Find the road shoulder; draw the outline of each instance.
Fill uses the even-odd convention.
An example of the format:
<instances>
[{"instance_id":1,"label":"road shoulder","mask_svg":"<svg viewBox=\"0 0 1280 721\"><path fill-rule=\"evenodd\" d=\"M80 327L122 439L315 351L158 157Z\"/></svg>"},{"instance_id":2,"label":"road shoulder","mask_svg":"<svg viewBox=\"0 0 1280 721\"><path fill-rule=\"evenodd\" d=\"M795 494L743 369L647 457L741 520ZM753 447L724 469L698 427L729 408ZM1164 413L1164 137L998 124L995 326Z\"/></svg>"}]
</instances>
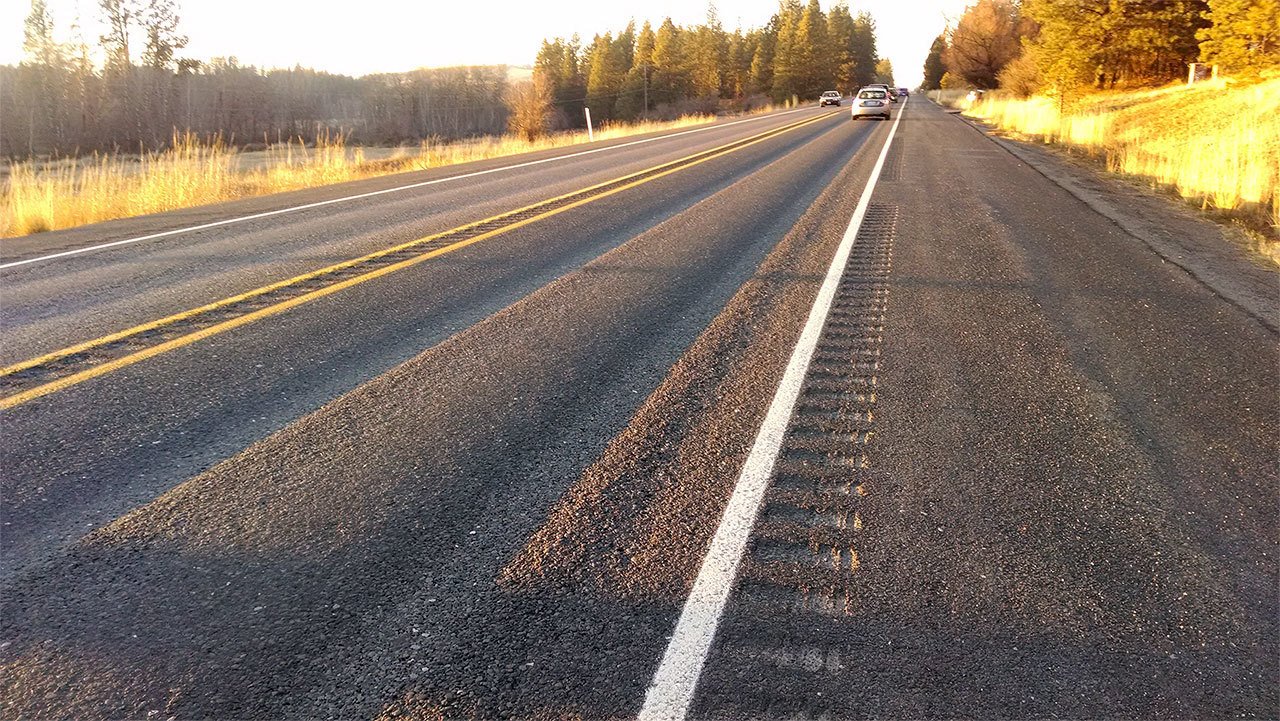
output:
<instances>
[{"instance_id":1,"label":"road shoulder","mask_svg":"<svg viewBox=\"0 0 1280 721\"><path fill-rule=\"evenodd\" d=\"M1250 240L1241 231L1215 223L1184 204L1139 187L1137 183L1073 162L1062 154L1042 145L999 136L993 127L963 116L957 116L971 127L1112 222L1168 262L1180 267L1199 282L1275 332L1280 332L1280 270L1249 247Z\"/></svg>"}]
</instances>

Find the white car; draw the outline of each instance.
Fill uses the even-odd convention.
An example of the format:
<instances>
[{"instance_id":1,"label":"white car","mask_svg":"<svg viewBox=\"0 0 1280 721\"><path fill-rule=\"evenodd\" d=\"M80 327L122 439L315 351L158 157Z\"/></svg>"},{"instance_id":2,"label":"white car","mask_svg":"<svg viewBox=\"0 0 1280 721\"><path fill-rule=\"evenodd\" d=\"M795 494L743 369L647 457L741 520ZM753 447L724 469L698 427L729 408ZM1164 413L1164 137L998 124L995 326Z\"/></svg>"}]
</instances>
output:
<instances>
[{"instance_id":1,"label":"white car","mask_svg":"<svg viewBox=\"0 0 1280 721\"><path fill-rule=\"evenodd\" d=\"M891 102L888 91L884 87L870 86L859 90L852 102L851 118L855 120L864 117L881 117L887 120L891 118Z\"/></svg>"},{"instance_id":2,"label":"white car","mask_svg":"<svg viewBox=\"0 0 1280 721\"><path fill-rule=\"evenodd\" d=\"M831 90L823 92L820 97L820 107L830 105L841 106L842 96L838 91Z\"/></svg>"}]
</instances>

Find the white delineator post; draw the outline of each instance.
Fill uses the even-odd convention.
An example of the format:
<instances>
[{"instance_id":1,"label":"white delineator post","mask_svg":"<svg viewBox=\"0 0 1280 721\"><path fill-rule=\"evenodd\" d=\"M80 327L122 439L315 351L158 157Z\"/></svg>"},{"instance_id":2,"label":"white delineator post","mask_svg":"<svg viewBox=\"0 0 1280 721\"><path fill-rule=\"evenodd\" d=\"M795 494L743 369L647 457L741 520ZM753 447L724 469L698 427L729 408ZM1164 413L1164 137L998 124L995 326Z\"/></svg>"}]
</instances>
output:
<instances>
[{"instance_id":1,"label":"white delineator post","mask_svg":"<svg viewBox=\"0 0 1280 721\"><path fill-rule=\"evenodd\" d=\"M589 143L594 141L594 136L593 129L589 107L584 107L584 112L586 120L589 139Z\"/></svg>"}]
</instances>

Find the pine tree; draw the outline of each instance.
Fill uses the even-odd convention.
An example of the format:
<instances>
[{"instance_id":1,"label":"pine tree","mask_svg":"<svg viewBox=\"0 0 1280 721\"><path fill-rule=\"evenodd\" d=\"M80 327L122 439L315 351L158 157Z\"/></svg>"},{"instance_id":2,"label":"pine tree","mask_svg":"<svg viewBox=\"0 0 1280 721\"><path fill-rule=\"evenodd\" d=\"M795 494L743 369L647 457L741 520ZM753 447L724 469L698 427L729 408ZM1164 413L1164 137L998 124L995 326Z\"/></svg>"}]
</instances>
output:
<instances>
[{"instance_id":1,"label":"pine tree","mask_svg":"<svg viewBox=\"0 0 1280 721\"><path fill-rule=\"evenodd\" d=\"M1207 62L1219 63L1227 73L1250 74L1262 69L1280 67L1280 0L1208 0L1208 10L1205 16L1213 24L1199 32L1201 58Z\"/></svg>"},{"instance_id":2,"label":"pine tree","mask_svg":"<svg viewBox=\"0 0 1280 721\"><path fill-rule=\"evenodd\" d=\"M534 77L544 83L543 88L550 94L553 118L551 122L554 127L578 127L582 122L582 111L585 86L580 72L578 60L578 41L575 35L571 40L556 38L550 41L544 41L535 61Z\"/></svg>"},{"instance_id":3,"label":"pine tree","mask_svg":"<svg viewBox=\"0 0 1280 721\"><path fill-rule=\"evenodd\" d=\"M804 70L803 60L800 56L798 41L799 27L804 11L798 0L783 0L778 13L780 20L774 55L771 94L775 102L783 102L798 94Z\"/></svg>"},{"instance_id":4,"label":"pine tree","mask_svg":"<svg viewBox=\"0 0 1280 721\"><path fill-rule=\"evenodd\" d=\"M780 23L780 18L778 14L774 14L764 28L759 32L751 60L750 79L751 92L767 94L771 92L773 81L776 48Z\"/></svg>"},{"instance_id":5,"label":"pine tree","mask_svg":"<svg viewBox=\"0 0 1280 721\"><path fill-rule=\"evenodd\" d=\"M1082 0L1078 2L1064 3L1053 0L1025 0L1021 9L1038 24L1039 30L1035 38L1026 45L1026 50L1036 64L1046 84L1058 94L1064 96L1072 94L1080 87L1094 82L1098 76L1099 68L1103 67L1106 43L1109 38L1108 25L1103 22L1111 8L1110 0Z\"/></svg>"},{"instance_id":6,"label":"pine tree","mask_svg":"<svg viewBox=\"0 0 1280 721\"><path fill-rule=\"evenodd\" d=\"M749 92L751 79L751 66L756 39L754 33L746 35L739 29L729 36L727 56L727 65L722 93L722 97L735 98L741 98Z\"/></svg>"},{"instance_id":7,"label":"pine tree","mask_svg":"<svg viewBox=\"0 0 1280 721\"><path fill-rule=\"evenodd\" d=\"M138 19L139 11L133 0L100 0L99 4L107 32L99 38L105 54L104 71L108 74L122 74L132 67L132 60L130 48L130 37Z\"/></svg>"},{"instance_id":8,"label":"pine tree","mask_svg":"<svg viewBox=\"0 0 1280 721\"><path fill-rule=\"evenodd\" d=\"M613 117L613 110L620 92L625 72L623 51L615 41L611 32L602 36L596 35L588 51L588 62L586 96L587 107L591 109L594 120L604 121Z\"/></svg>"},{"instance_id":9,"label":"pine tree","mask_svg":"<svg viewBox=\"0 0 1280 721\"><path fill-rule=\"evenodd\" d=\"M923 79L921 87L924 90L935 90L941 88L941 80L945 72L945 66L943 62L943 55L947 47L945 35L939 35L933 42L924 63L923 72Z\"/></svg>"},{"instance_id":10,"label":"pine tree","mask_svg":"<svg viewBox=\"0 0 1280 721\"><path fill-rule=\"evenodd\" d=\"M648 94L650 77L653 69L653 60L655 36L650 23L646 21L638 34L630 67L626 75L616 109L617 117L628 120L637 118L648 112L649 99Z\"/></svg>"},{"instance_id":11,"label":"pine tree","mask_svg":"<svg viewBox=\"0 0 1280 721\"><path fill-rule=\"evenodd\" d=\"M30 12L25 21L23 50L26 57L22 64L34 71L28 76L34 83L25 94L38 100L28 111L26 120L29 125L26 136L28 154L34 154L37 140L44 144L62 145L65 118L64 93L69 70L66 49L56 41L53 34L54 22L44 0L32 0Z\"/></svg>"},{"instance_id":12,"label":"pine tree","mask_svg":"<svg viewBox=\"0 0 1280 721\"><path fill-rule=\"evenodd\" d=\"M856 90L854 75L855 64L853 50L855 29L854 20L845 2L840 2L833 6L828 16L828 41L830 45L830 61L833 72L834 88L847 95Z\"/></svg>"},{"instance_id":13,"label":"pine tree","mask_svg":"<svg viewBox=\"0 0 1280 721\"><path fill-rule=\"evenodd\" d=\"M892 87L895 86L892 65L889 59L884 58L877 60L876 67L876 82L885 84Z\"/></svg>"},{"instance_id":14,"label":"pine tree","mask_svg":"<svg viewBox=\"0 0 1280 721\"><path fill-rule=\"evenodd\" d=\"M875 82L875 66L878 56L876 44L874 20L868 12L862 11L854 19L855 30L852 51L854 62L854 73L855 85L859 88L868 84Z\"/></svg>"},{"instance_id":15,"label":"pine tree","mask_svg":"<svg viewBox=\"0 0 1280 721\"><path fill-rule=\"evenodd\" d=\"M670 104L687 97L689 85L684 37L686 33L673 24L670 18L666 18L655 34L653 59L654 68L650 84L652 100L654 104Z\"/></svg>"},{"instance_id":16,"label":"pine tree","mask_svg":"<svg viewBox=\"0 0 1280 721\"><path fill-rule=\"evenodd\" d=\"M716 97L720 95L727 45L723 29L720 24L714 5L708 5L707 21L692 32L690 57L689 58L693 94L697 97L704 98Z\"/></svg>"},{"instance_id":17,"label":"pine tree","mask_svg":"<svg viewBox=\"0 0 1280 721\"><path fill-rule=\"evenodd\" d=\"M826 15L822 11L818 0L809 0L801 16L795 39L795 54L797 65L797 93L803 98L814 98L825 90L830 88L832 81L832 65L828 40Z\"/></svg>"},{"instance_id":18,"label":"pine tree","mask_svg":"<svg viewBox=\"0 0 1280 721\"><path fill-rule=\"evenodd\" d=\"M145 32L145 42L142 60L145 66L156 70L169 69L174 65L176 52L184 48L188 41L187 37L177 32L179 20L177 4L174 0L150 0L141 15L141 23Z\"/></svg>"}]
</instances>

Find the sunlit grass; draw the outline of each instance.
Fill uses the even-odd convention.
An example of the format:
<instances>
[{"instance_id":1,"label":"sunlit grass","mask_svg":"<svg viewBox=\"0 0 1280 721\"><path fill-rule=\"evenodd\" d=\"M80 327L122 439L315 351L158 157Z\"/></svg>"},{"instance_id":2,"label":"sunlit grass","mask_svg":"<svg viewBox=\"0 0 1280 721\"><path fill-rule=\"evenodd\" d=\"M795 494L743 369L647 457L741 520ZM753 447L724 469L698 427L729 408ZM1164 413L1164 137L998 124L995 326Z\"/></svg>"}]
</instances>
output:
<instances>
[{"instance_id":1,"label":"sunlit grass","mask_svg":"<svg viewBox=\"0 0 1280 721\"><path fill-rule=\"evenodd\" d=\"M0 191L0 237L15 236L277 192L288 191L406 171L419 170L586 143L589 135L583 131L551 134L530 142L515 136L486 137L458 142L426 142L383 159L368 160L361 148L349 148L342 136L323 138L310 148L297 143L275 144L263 152L244 153L221 142L201 143L191 136L176 137L170 150L138 156L96 156L75 161L48 162L28 161L13 164ZM596 141L706 124L716 117L696 114L673 120L606 125L595 132Z\"/></svg>"},{"instance_id":2,"label":"sunlit grass","mask_svg":"<svg viewBox=\"0 0 1280 721\"><path fill-rule=\"evenodd\" d=\"M1146 91L1090 95L1064 107L1052 98L1015 99L989 96L965 109L965 113L1021 135L1081 148L1104 156L1109 170L1147 178L1176 190L1181 196L1198 201L1205 207L1263 215L1271 225L1273 233L1280 227L1280 110L1280 78L1250 85L1225 85L1221 82L1173 86Z\"/></svg>"}]
</instances>

